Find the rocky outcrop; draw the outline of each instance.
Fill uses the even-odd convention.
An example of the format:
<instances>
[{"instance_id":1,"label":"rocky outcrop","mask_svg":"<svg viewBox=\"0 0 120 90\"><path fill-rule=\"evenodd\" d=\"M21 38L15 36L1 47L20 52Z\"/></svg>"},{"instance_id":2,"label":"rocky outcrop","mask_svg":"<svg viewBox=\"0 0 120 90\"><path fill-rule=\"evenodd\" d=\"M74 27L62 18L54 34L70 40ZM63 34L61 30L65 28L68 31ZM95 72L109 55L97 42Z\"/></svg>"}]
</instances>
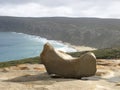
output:
<instances>
[{"instance_id":1,"label":"rocky outcrop","mask_svg":"<svg viewBox=\"0 0 120 90\"><path fill-rule=\"evenodd\" d=\"M72 78L77 78L86 77L90 76L95 75L96 71L96 58L94 54L90 52L82 55L78 58L75 58L61 51L59 51L55 49L48 43L47 42L44 46L43 50L40 56L40 57L42 64L44 64L48 73L48 74L52 75L56 75L61 77Z\"/></svg>"},{"instance_id":2,"label":"rocky outcrop","mask_svg":"<svg viewBox=\"0 0 120 90\"><path fill-rule=\"evenodd\" d=\"M116 59L107 60L109 59L104 59L100 60L101 59L97 60L97 71L95 76L89 77L82 77L82 78L78 80L78 79L58 78L54 79L49 76L46 72L44 65L40 64L21 64L16 66L12 66L3 68L0 68L0 90L120 90L120 59L116 60ZM28 70L29 69L22 70L18 67L26 67L30 69Z\"/></svg>"}]
</instances>

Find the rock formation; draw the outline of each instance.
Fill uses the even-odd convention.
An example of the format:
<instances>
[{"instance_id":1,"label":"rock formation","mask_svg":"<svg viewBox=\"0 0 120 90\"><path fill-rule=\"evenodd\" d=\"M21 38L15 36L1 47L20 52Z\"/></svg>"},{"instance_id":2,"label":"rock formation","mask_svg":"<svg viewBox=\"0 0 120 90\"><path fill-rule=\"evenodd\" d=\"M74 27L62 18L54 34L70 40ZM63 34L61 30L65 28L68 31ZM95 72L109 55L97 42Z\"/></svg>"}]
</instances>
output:
<instances>
[{"instance_id":1,"label":"rock formation","mask_svg":"<svg viewBox=\"0 0 120 90\"><path fill-rule=\"evenodd\" d=\"M59 51L55 49L48 43L47 42L44 46L43 50L40 56L40 57L42 64L44 64L46 69L48 73L48 74L52 75L56 75L61 77L70 78L77 78L86 77L90 76L95 75L96 71L96 59L95 55L91 52L89 52L80 56L81 57L75 58L61 51Z\"/></svg>"}]
</instances>

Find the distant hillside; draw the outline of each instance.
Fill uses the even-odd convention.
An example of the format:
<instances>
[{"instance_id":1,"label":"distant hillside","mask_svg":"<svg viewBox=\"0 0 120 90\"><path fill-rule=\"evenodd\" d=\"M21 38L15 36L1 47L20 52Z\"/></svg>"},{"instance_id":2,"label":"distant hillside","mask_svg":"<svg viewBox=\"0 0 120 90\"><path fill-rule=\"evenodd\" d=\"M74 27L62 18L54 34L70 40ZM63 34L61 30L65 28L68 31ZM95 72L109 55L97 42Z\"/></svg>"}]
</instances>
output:
<instances>
[{"instance_id":1,"label":"distant hillside","mask_svg":"<svg viewBox=\"0 0 120 90\"><path fill-rule=\"evenodd\" d=\"M19 32L36 35L50 39L59 40L70 43L76 45L82 45L99 48L104 48L109 47L120 46L120 20L118 19L107 19L89 18L73 18L59 17L55 17L37 18L32 18L14 17L5 17L1 16L0 19L0 31L10 31Z\"/></svg>"}]
</instances>

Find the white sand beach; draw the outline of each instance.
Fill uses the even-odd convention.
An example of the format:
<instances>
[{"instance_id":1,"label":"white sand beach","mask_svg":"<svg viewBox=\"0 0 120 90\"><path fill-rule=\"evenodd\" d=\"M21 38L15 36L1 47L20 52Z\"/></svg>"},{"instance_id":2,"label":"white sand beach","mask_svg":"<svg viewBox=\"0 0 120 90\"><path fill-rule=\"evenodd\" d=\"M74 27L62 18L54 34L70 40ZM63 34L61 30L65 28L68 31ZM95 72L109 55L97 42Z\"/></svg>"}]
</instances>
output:
<instances>
[{"instance_id":1,"label":"white sand beach","mask_svg":"<svg viewBox=\"0 0 120 90\"><path fill-rule=\"evenodd\" d=\"M70 47L76 49L78 51L88 51L97 50L97 48L86 46L73 45L69 43L60 41L59 42L69 46Z\"/></svg>"}]
</instances>

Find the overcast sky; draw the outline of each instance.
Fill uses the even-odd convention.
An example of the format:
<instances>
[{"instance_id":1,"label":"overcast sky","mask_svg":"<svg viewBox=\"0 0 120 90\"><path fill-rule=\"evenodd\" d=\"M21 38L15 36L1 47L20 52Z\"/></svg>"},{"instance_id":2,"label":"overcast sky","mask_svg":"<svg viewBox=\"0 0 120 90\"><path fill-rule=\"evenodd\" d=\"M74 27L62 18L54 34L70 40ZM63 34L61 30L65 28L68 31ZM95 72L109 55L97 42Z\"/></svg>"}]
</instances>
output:
<instances>
[{"instance_id":1,"label":"overcast sky","mask_svg":"<svg viewBox=\"0 0 120 90\"><path fill-rule=\"evenodd\" d=\"M0 0L0 16L11 16L28 17L50 17L57 16L74 17L91 17L108 18L120 18L120 0Z\"/></svg>"}]
</instances>

